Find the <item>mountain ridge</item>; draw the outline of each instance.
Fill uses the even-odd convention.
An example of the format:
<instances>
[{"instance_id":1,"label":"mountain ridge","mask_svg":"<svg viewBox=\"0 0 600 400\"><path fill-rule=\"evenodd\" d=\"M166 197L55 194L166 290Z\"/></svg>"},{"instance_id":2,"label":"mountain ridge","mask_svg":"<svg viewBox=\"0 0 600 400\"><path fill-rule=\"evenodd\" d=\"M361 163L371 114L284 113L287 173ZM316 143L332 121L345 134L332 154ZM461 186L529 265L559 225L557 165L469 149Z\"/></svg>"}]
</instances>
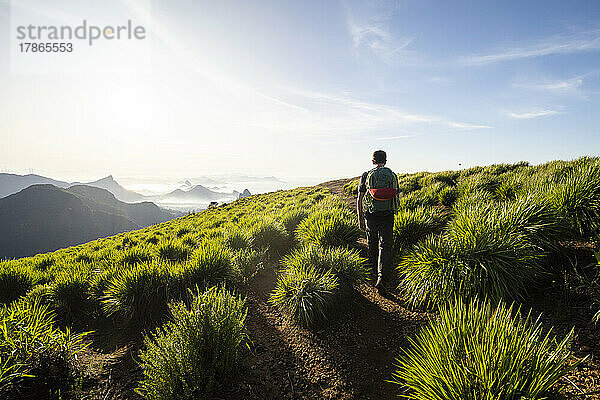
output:
<instances>
[{"instance_id":1,"label":"mountain ridge","mask_svg":"<svg viewBox=\"0 0 600 400\"><path fill-rule=\"evenodd\" d=\"M27 256L42 252L53 251L63 247L81 244L95 239L141 228L172 219L182 214L161 209L153 203L148 202L131 204L119 201L108 190L82 185L77 185L67 188L60 188L50 184L31 185L19 192L0 199L0 220L4 223L0 224L0 259Z\"/></svg>"},{"instance_id":2,"label":"mountain ridge","mask_svg":"<svg viewBox=\"0 0 600 400\"><path fill-rule=\"evenodd\" d=\"M22 175L4 173L0 173L0 198L14 194L28 187L38 184L51 184L57 187L64 188L68 188L82 185L104 189L112 193L117 200L128 203L138 203L146 201L183 201L205 203L218 200L223 201L237 200L241 193L244 193L243 198L250 194L247 188L242 192L234 190L231 192L220 192L199 184L194 186L189 180L182 181L183 186L165 194L155 195L143 195L134 191L126 189L115 180L112 174L94 181L86 182L71 182L61 181L34 174Z\"/></svg>"},{"instance_id":3,"label":"mountain ridge","mask_svg":"<svg viewBox=\"0 0 600 400\"><path fill-rule=\"evenodd\" d=\"M71 184L69 182L57 180L39 175L33 174L20 175L8 173L0 173L0 199L18 192L34 184L51 184L57 187L67 187Z\"/></svg>"}]
</instances>

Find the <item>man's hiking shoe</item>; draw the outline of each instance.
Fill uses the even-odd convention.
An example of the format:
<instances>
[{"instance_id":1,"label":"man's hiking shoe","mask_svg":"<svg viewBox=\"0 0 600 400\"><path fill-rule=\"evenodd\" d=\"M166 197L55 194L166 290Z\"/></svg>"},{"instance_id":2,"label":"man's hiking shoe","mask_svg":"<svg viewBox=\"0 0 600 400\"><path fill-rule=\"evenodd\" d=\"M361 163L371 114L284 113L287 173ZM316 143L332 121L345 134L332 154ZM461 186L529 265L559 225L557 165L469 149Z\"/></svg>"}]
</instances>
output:
<instances>
[{"instance_id":1,"label":"man's hiking shoe","mask_svg":"<svg viewBox=\"0 0 600 400\"><path fill-rule=\"evenodd\" d=\"M380 278L377 280L377 284L376 282L375 287L380 295L384 296L387 292L384 285L382 280Z\"/></svg>"}]
</instances>

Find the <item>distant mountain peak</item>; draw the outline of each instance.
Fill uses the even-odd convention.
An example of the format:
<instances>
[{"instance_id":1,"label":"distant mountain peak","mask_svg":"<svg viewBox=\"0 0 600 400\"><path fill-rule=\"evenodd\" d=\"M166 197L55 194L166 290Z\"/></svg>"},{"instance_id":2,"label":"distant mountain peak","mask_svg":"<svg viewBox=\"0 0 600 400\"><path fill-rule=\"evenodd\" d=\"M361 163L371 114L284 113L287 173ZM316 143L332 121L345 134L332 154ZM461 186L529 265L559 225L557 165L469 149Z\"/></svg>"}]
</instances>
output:
<instances>
[{"instance_id":1,"label":"distant mountain peak","mask_svg":"<svg viewBox=\"0 0 600 400\"><path fill-rule=\"evenodd\" d=\"M243 192L238 194L238 199L240 199L251 196L252 195L250 191L247 188L243 190Z\"/></svg>"},{"instance_id":2,"label":"distant mountain peak","mask_svg":"<svg viewBox=\"0 0 600 400\"><path fill-rule=\"evenodd\" d=\"M144 196L140 194L126 189L121 186L114 178L111 174L104 178L100 179L96 181L84 183L85 185L99 187L107 190L114 194L117 199L123 201L127 202L131 202L142 201L144 198Z\"/></svg>"}]
</instances>

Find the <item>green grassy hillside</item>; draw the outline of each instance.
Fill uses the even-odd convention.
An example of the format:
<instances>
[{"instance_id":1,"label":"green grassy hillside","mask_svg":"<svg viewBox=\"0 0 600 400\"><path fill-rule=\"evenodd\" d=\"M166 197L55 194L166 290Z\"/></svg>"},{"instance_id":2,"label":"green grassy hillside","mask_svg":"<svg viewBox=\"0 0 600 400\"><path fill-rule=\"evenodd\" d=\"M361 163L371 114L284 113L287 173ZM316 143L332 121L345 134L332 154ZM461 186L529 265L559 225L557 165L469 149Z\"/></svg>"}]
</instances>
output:
<instances>
[{"instance_id":1,"label":"green grassy hillside","mask_svg":"<svg viewBox=\"0 0 600 400\"><path fill-rule=\"evenodd\" d=\"M346 200L322 186L253 196L153 226L49 253L0 263L0 296L4 325L0 327L0 392L13 399L25 394L41 396L80 395L85 375L73 360L86 344L97 350L104 343L133 343L135 364L131 366L136 391L123 396L159 399L212 398L246 378L232 373L246 363L258 352L260 337L248 328L256 323L254 312L279 313L303 340L310 340L301 332L326 332L339 316L363 315L349 306L368 281L368 271L356 217ZM563 321L568 327L549 334L550 322L537 320L538 294L555 290L558 284L576 276L592 307L599 298L593 298L599 270L591 255L597 247L600 224L600 158L584 158L569 162L557 161L533 167L526 163L495 165L464 170L399 175L401 201L394 227L397 287L392 296L403 308L431 315L432 323L409 343L403 333L388 331L396 347L371 362L398 357L396 372L380 377L377 368L360 374L397 382L398 387L379 392L379 386L362 386L347 376L347 382L326 390L319 384L290 390L299 398L355 398L360 391L388 399L391 391L416 399L540 399L563 388L560 378L574 372L572 321ZM354 195L359 182L351 180L343 189L349 196ZM247 393L244 398L279 398L274 395ZM591 317L585 323L586 329L594 329ZM274 277L274 282L265 281L268 270ZM347 343L352 361L354 345ZM361 326L359 319L347 323ZM390 324L384 315L380 324ZM322 354L314 362L325 362ZM395 366L387 361L386 371Z\"/></svg>"}]
</instances>

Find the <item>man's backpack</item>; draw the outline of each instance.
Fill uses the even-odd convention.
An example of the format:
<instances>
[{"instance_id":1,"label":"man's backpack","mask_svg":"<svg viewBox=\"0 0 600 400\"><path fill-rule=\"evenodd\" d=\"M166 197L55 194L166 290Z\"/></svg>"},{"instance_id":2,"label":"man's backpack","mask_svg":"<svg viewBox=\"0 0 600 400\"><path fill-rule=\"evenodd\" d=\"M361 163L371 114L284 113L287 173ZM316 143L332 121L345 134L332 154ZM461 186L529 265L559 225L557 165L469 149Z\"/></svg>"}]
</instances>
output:
<instances>
[{"instance_id":1,"label":"man's backpack","mask_svg":"<svg viewBox=\"0 0 600 400\"><path fill-rule=\"evenodd\" d=\"M391 169L384 167L378 167L369 171L366 180L367 196L365 196L365 211L371 214L380 214L392 211L395 212L398 207L398 183L397 178Z\"/></svg>"}]
</instances>

